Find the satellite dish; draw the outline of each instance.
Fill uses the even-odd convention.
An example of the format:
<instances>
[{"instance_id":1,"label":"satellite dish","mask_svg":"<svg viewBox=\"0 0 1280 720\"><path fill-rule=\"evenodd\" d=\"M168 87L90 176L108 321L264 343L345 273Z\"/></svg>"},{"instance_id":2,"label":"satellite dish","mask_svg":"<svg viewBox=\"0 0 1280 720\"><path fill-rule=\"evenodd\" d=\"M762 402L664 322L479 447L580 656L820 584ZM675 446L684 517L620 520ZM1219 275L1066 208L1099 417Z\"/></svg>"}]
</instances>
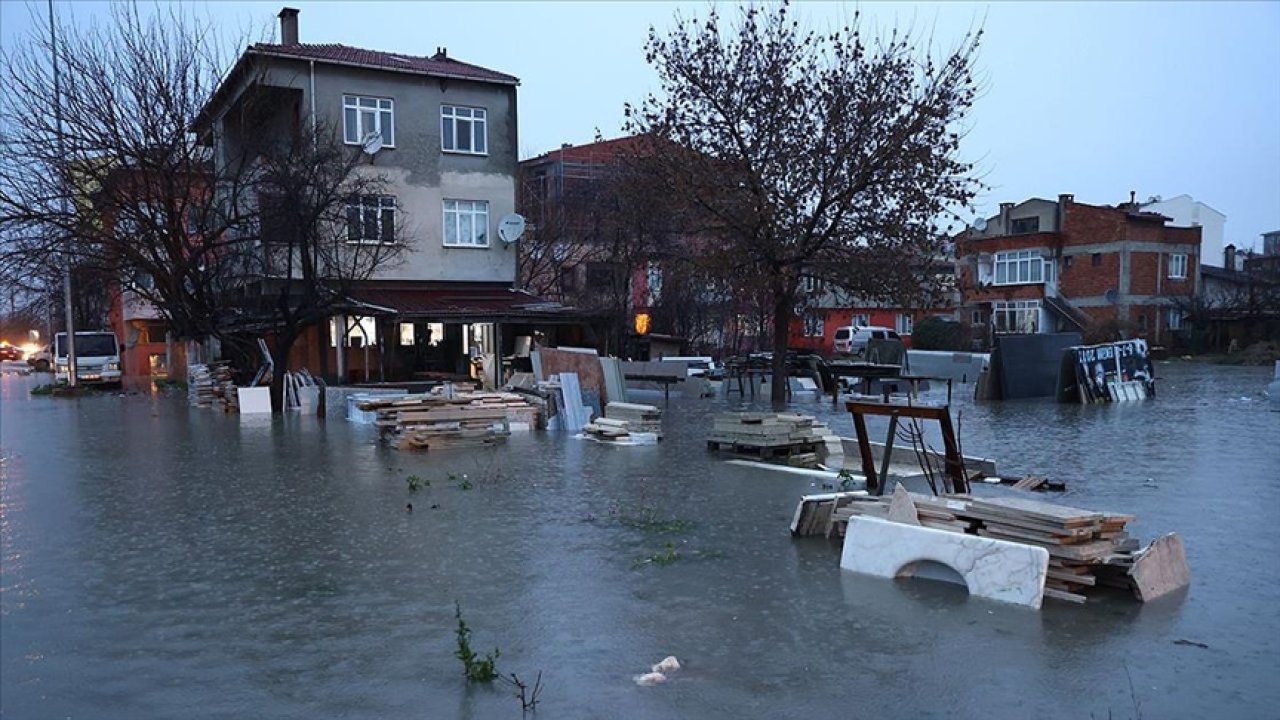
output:
<instances>
[{"instance_id":1,"label":"satellite dish","mask_svg":"<svg viewBox=\"0 0 1280 720\"><path fill-rule=\"evenodd\" d=\"M1119 295L1116 289L1109 289L1105 292L1104 296L1108 303L1112 304L1116 304L1118 301Z\"/></svg>"},{"instance_id":2,"label":"satellite dish","mask_svg":"<svg viewBox=\"0 0 1280 720\"><path fill-rule=\"evenodd\" d=\"M362 138L361 144L364 153L371 156L376 155L383 147L383 139L380 131L371 131Z\"/></svg>"},{"instance_id":3,"label":"satellite dish","mask_svg":"<svg viewBox=\"0 0 1280 720\"><path fill-rule=\"evenodd\" d=\"M508 245L516 242L522 235L525 229L526 225L525 219L519 214L512 213L504 216L500 219L498 226L498 234L500 239Z\"/></svg>"},{"instance_id":4,"label":"satellite dish","mask_svg":"<svg viewBox=\"0 0 1280 720\"><path fill-rule=\"evenodd\" d=\"M984 232L987 228L987 221L984 217L976 218L972 224L973 229L979 232Z\"/></svg>"}]
</instances>

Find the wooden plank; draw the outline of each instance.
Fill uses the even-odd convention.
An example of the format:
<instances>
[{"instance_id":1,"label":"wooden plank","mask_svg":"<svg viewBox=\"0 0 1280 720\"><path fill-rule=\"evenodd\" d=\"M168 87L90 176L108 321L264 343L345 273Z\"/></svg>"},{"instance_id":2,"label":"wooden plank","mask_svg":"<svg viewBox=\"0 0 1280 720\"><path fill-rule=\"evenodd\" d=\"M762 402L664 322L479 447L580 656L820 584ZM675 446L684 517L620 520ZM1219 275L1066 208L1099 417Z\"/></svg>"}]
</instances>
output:
<instances>
[{"instance_id":1,"label":"wooden plank","mask_svg":"<svg viewBox=\"0 0 1280 720\"><path fill-rule=\"evenodd\" d=\"M1010 511L1039 521L1060 524L1067 527L1100 522L1104 517L1103 513L1084 509L1044 502L1027 498L1004 497L1000 498L985 498L973 501L972 508L995 513L1006 513Z\"/></svg>"},{"instance_id":2,"label":"wooden plank","mask_svg":"<svg viewBox=\"0 0 1280 720\"><path fill-rule=\"evenodd\" d=\"M1075 573L1053 567L1049 567L1047 576L1052 579L1072 583L1091 586L1095 585L1096 581L1095 577L1087 573Z\"/></svg>"},{"instance_id":3,"label":"wooden plank","mask_svg":"<svg viewBox=\"0 0 1280 720\"><path fill-rule=\"evenodd\" d=\"M1044 590L1044 596L1077 604L1085 604L1088 598L1082 595L1052 588L1046 587Z\"/></svg>"}]
</instances>

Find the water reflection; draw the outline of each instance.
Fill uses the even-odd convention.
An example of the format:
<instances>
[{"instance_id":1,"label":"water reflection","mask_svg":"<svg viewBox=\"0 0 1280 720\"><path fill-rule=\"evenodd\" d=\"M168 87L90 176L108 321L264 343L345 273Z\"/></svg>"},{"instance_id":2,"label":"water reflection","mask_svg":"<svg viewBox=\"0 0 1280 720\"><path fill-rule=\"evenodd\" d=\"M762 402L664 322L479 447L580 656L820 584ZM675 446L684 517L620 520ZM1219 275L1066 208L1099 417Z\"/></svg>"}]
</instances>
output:
<instances>
[{"instance_id":1,"label":"water reflection","mask_svg":"<svg viewBox=\"0 0 1280 720\"><path fill-rule=\"evenodd\" d=\"M1266 371L1169 366L1157 401L1125 407L1082 407L1030 402L976 405L956 392L966 453L994 457L1007 473L1040 472L1069 482L1064 501L1136 513L1141 537L1176 529L1186 540L1195 582L1186 595L1143 607L1115 597L1082 607L1049 602L1041 612L998 606L939 583L861 578L838 571L839 546L824 539L792 540L786 530L797 495L818 489L812 480L721 463L702 441L713 414L740 404L672 397L663 443L656 447L610 448L556 434L526 434L485 452L406 454L376 446L372 428L300 417L247 419L188 409L180 396L86 397L67 401L26 397L28 377L0 380L0 538L4 562L0 576L0 709L14 717L125 717L234 717L511 717L518 704L504 692L466 687L453 654L454 602L461 604L479 648L501 647L501 669L546 676L543 712L551 717L750 717L849 713L849 707L889 714L1071 717L1133 714L1126 667L1148 716L1268 714L1280 697L1270 682L1280 649L1273 609L1280 581L1257 567L1280 543L1280 416L1248 398L1266 383ZM630 678L671 653L687 668L663 688L636 688ZM851 435L851 422L827 400L801 405ZM635 563L669 543L680 557L668 566ZM623 520L642 511L669 523L645 526ZM413 473L432 484L410 496L404 479ZM1179 638L1211 646L1172 645Z\"/></svg>"}]
</instances>

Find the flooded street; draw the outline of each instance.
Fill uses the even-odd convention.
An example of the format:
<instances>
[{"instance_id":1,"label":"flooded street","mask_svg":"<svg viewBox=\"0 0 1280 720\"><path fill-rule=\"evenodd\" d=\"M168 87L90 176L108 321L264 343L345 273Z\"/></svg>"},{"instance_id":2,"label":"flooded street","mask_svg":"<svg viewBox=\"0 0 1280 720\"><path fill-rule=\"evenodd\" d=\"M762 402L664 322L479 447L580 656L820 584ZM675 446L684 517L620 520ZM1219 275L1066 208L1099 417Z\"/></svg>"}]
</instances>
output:
<instances>
[{"instance_id":1,"label":"flooded street","mask_svg":"<svg viewBox=\"0 0 1280 720\"><path fill-rule=\"evenodd\" d=\"M373 427L299 417L250 420L187 407L185 394L57 399L27 395L42 378L6 376L0 382L0 551L0 713L6 718L515 718L522 712L506 686L468 687L454 654L454 602L459 603L479 652L500 648L499 670L545 683L537 715L547 718L933 717L1062 718L1275 717L1280 704L1280 573L1280 419L1260 396L1271 370L1162 363L1158 399L1141 404L1085 407L1025 401L976 406L956 392L964 453L995 458L1003 474L1041 473L1067 482L1068 492L1043 499L1138 515L1132 529L1144 542L1171 530L1184 537L1192 573L1190 592L1145 606L1116 597L1079 606L1048 600L1041 612L970 599L960 587L917 581L886 581L841 573L838 546L823 539L793 540L786 529L799 494L816 490L811 479L727 465L705 449L712 416L741 404L672 396L660 446L610 448L555 433L518 434L496 449L407 454L377 446ZM660 687L640 688L631 679L668 654L686 666ZM852 422L827 399L794 406L827 419L840 435L852 436ZM667 552L669 542L679 559L666 565L646 561ZM411 495L405 481L412 474L431 484ZM630 399L661 405L661 394Z\"/></svg>"}]
</instances>

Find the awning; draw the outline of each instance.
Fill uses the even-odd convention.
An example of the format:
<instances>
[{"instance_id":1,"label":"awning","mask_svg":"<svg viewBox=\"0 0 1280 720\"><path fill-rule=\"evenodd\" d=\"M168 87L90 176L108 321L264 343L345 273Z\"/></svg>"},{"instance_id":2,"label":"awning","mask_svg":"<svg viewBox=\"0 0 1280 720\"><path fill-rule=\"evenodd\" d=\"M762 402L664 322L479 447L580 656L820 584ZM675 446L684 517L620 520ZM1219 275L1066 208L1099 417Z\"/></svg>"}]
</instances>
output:
<instances>
[{"instance_id":1,"label":"awning","mask_svg":"<svg viewBox=\"0 0 1280 720\"><path fill-rule=\"evenodd\" d=\"M578 323L591 318L590 314L575 308L541 298L524 291L504 288L359 288L348 293L352 311L378 315L390 315L405 319L456 322L507 322Z\"/></svg>"}]
</instances>

